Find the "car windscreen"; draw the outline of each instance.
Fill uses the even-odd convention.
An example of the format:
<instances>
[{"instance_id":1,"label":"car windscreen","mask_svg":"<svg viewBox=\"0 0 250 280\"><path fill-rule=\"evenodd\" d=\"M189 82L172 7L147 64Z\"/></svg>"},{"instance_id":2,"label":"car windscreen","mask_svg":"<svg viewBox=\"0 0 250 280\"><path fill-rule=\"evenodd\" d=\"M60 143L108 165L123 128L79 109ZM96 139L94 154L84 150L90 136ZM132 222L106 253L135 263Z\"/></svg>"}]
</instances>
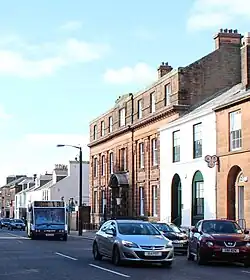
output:
<instances>
[{"instance_id":1,"label":"car windscreen","mask_svg":"<svg viewBox=\"0 0 250 280\"><path fill-rule=\"evenodd\" d=\"M239 225L235 222L229 221L219 221L215 220L217 221L204 221L202 225L202 230L204 233L213 234L240 234L243 232Z\"/></svg>"},{"instance_id":2,"label":"car windscreen","mask_svg":"<svg viewBox=\"0 0 250 280\"><path fill-rule=\"evenodd\" d=\"M10 219L2 219L2 222L10 222Z\"/></svg>"},{"instance_id":3,"label":"car windscreen","mask_svg":"<svg viewBox=\"0 0 250 280\"><path fill-rule=\"evenodd\" d=\"M173 223L169 224L169 225L174 232L176 233L180 233L183 232L179 229L181 228L179 228L174 224Z\"/></svg>"},{"instance_id":4,"label":"car windscreen","mask_svg":"<svg viewBox=\"0 0 250 280\"><path fill-rule=\"evenodd\" d=\"M162 223L153 223L153 224L159 231L166 232L173 232L173 230L168 224Z\"/></svg>"},{"instance_id":5,"label":"car windscreen","mask_svg":"<svg viewBox=\"0 0 250 280\"><path fill-rule=\"evenodd\" d=\"M37 225L48 224L61 225L65 224L65 209L63 208L36 208L34 209L35 219L35 224Z\"/></svg>"},{"instance_id":6,"label":"car windscreen","mask_svg":"<svg viewBox=\"0 0 250 280\"><path fill-rule=\"evenodd\" d=\"M161 234L152 224L148 223L127 223L123 222L125 223L118 223L118 230L120 234L125 235L161 235Z\"/></svg>"}]
</instances>

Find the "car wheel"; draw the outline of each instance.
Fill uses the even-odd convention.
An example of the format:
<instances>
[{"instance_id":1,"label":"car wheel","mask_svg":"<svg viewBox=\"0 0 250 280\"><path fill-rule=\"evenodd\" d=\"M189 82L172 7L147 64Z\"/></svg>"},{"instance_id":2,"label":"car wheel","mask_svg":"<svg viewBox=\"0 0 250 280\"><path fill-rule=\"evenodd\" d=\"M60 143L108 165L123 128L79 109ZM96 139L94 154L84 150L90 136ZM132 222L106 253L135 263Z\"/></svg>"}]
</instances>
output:
<instances>
[{"instance_id":1,"label":"car wheel","mask_svg":"<svg viewBox=\"0 0 250 280\"><path fill-rule=\"evenodd\" d=\"M115 246L113 250L112 257L112 263L117 266L119 266L121 262L120 256L120 252L117 246Z\"/></svg>"},{"instance_id":2,"label":"car wheel","mask_svg":"<svg viewBox=\"0 0 250 280\"><path fill-rule=\"evenodd\" d=\"M164 268L172 268L172 261L168 262L163 262L162 265Z\"/></svg>"},{"instance_id":3,"label":"car wheel","mask_svg":"<svg viewBox=\"0 0 250 280\"><path fill-rule=\"evenodd\" d=\"M206 264L206 260L202 254L200 253L200 249L198 246L196 256L196 261L198 265L205 265Z\"/></svg>"},{"instance_id":4,"label":"car wheel","mask_svg":"<svg viewBox=\"0 0 250 280\"><path fill-rule=\"evenodd\" d=\"M102 256L99 252L98 246L96 242L94 242L93 245L93 256L95 260L102 260Z\"/></svg>"},{"instance_id":5,"label":"car wheel","mask_svg":"<svg viewBox=\"0 0 250 280\"><path fill-rule=\"evenodd\" d=\"M244 261L243 265L245 268L249 268L250 266L250 259L248 259Z\"/></svg>"},{"instance_id":6,"label":"car wheel","mask_svg":"<svg viewBox=\"0 0 250 280\"><path fill-rule=\"evenodd\" d=\"M188 247L187 250L187 260L192 261L194 260L194 256L192 255L190 251L190 247Z\"/></svg>"}]
</instances>

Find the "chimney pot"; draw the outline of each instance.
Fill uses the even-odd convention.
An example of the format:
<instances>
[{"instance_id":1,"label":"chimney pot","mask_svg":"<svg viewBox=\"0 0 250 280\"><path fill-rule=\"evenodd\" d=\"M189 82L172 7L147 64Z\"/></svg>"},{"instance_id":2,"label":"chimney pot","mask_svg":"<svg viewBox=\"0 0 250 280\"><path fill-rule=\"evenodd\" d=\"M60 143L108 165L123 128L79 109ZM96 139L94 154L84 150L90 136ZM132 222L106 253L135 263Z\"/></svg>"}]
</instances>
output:
<instances>
[{"instance_id":1,"label":"chimney pot","mask_svg":"<svg viewBox=\"0 0 250 280\"><path fill-rule=\"evenodd\" d=\"M228 31L228 29L224 29L224 33L227 33Z\"/></svg>"},{"instance_id":2,"label":"chimney pot","mask_svg":"<svg viewBox=\"0 0 250 280\"><path fill-rule=\"evenodd\" d=\"M238 33L238 30L236 29L235 28L234 33Z\"/></svg>"},{"instance_id":3,"label":"chimney pot","mask_svg":"<svg viewBox=\"0 0 250 280\"><path fill-rule=\"evenodd\" d=\"M164 63L163 61L161 65L164 65Z\"/></svg>"},{"instance_id":4,"label":"chimney pot","mask_svg":"<svg viewBox=\"0 0 250 280\"><path fill-rule=\"evenodd\" d=\"M222 27L220 30L221 34L223 31Z\"/></svg>"},{"instance_id":5,"label":"chimney pot","mask_svg":"<svg viewBox=\"0 0 250 280\"><path fill-rule=\"evenodd\" d=\"M229 29L229 33L232 33L234 31L231 29Z\"/></svg>"}]
</instances>

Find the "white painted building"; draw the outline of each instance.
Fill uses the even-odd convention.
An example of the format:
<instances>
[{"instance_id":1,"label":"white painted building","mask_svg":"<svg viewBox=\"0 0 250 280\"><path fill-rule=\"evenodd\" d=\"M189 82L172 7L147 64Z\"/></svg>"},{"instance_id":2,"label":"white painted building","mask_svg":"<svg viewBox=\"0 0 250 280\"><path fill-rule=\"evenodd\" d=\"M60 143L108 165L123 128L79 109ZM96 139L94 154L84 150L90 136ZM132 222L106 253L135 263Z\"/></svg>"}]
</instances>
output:
<instances>
[{"instance_id":1,"label":"white painted building","mask_svg":"<svg viewBox=\"0 0 250 280\"><path fill-rule=\"evenodd\" d=\"M211 156L216 155L216 117L213 108L222 102L225 98L229 99L237 90L237 85L226 92L216 94L204 103L183 116L160 129L160 160L161 164L160 173L160 197L161 201L160 216L162 221L173 222L184 227L193 225L199 220L205 218L216 218L216 171L217 165L211 168L208 167L208 163L205 160L205 156Z\"/></svg>"}]
</instances>

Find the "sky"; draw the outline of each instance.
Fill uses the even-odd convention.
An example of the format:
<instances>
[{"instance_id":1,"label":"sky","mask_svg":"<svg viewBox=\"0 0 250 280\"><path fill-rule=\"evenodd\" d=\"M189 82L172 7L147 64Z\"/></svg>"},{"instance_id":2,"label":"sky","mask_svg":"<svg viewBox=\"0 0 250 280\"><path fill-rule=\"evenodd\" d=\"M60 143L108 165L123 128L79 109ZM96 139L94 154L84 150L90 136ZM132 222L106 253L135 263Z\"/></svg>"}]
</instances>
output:
<instances>
[{"instance_id":1,"label":"sky","mask_svg":"<svg viewBox=\"0 0 250 280\"><path fill-rule=\"evenodd\" d=\"M66 164L77 156L77 150L69 147L56 148L57 144L81 145L83 149L83 159L88 161L89 122L112 107L117 97L130 92L136 92L150 85L157 77L157 67L163 62L167 62L174 68L187 65L214 50L213 36L220 28L237 29L243 34L250 30L250 0L178 0L174 1L166 0L147 1L143 0L128 1L100 0L87 1L79 0L42 1L22 0L2 1L0 13L0 186L5 184L6 176L16 174L41 174L52 171L54 164Z\"/></svg>"}]
</instances>

